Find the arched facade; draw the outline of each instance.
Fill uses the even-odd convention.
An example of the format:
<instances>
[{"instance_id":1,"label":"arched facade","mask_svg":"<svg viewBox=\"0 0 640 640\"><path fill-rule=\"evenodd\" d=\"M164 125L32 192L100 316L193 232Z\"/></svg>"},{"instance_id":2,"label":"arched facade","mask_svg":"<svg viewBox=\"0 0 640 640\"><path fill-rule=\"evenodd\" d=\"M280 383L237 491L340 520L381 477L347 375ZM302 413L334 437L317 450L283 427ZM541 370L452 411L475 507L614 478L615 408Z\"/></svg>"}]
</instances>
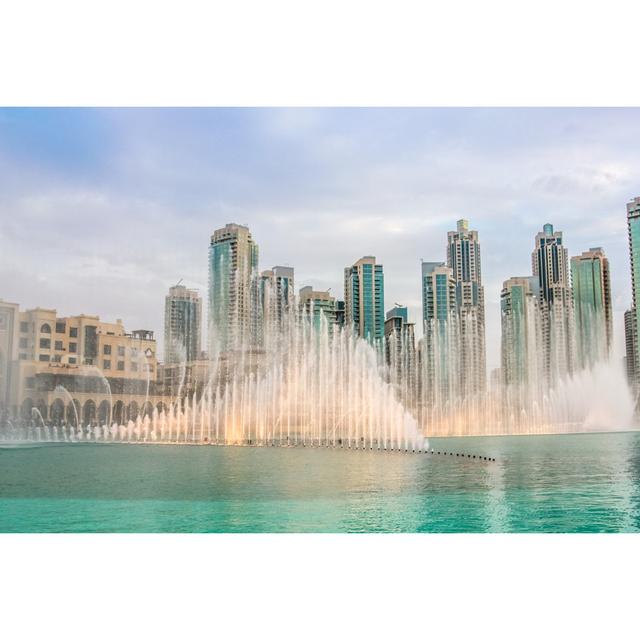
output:
<instances>
[{"instance_id":1,"label":"arched facade","mask_svg":"<svg viewBox=\"0 0 640 640\"><path fill-rule=\"evenodd\" d=\"M82 417L82 422L86 425L94 422L96 418L96 406L94 400L87 400L83 406Z\"/></svg>"},{"instance_id":2,"label":"arched facade","mask_svg":"<svg viewBox=\"0 0 640 640\"><path fill-rule=\"evenodd\" d=\"M129 404L127 414L127 419L130 420L135 421L137 418L139 413L139 409L137 401L133 401Z\"/></svg>"},{"instance_id":3,"label":"arched facade","mask_svg":"<svg viewBox=\"0 0 640 640\"><path fill-rule=\"evenodd\" d=\"M124 421L125 415L125 407L123 401L119 400L114 403L113 409L113 414L112 421L119 425L124 424L125 420Z\"/></svg>"},{"instance_id":4,"label":"arched facade","mask_svg":"<svg viewBox=\"0 0 640 640\"><path fill-rule=\"evenodd\" d=\"M40 328L40 332L44 334L51 334L51 326L47 323L43 323Z\"/></svg>"},{"instance_id":5,"label":"arched facade","mask_svg":"<svg viewBox=\"0 0 640 640\"><path fill-rule=\"evenodd\" d=\"M110 402L104 399L100 404L98 410L98 421L100 425L106 424L110 425L111 419L111 409Z\"/></svg>"},{"instance_id":6,"label":"arched facade","mask_svg":"<svg viewBox=\"0 0 640 640\"><path fill-rule=\"evenodd\" d=\"M21 406L21 418L26 421L31 420L34 406L34 402L30 397L26 397Z\"/></svg>"},{"instance_id":7,"label":"arched facade","mask_svg":"<svg viewBox=\"0 0 640 640\"><path fill-rule=\"evenodd\" d=\"M50 421L55 425L60 425L64 421L65 417L65 408L64 403L61 398L56 398L53 402L50 409Z\"/></svg>"}]
</instances>

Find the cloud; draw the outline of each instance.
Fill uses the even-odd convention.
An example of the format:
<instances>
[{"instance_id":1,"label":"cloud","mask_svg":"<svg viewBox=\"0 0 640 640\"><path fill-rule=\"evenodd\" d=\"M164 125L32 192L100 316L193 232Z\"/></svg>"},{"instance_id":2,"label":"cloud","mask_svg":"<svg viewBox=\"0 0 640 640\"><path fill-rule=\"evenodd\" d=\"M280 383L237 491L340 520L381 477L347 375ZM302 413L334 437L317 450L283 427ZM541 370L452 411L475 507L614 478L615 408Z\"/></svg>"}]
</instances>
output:
<instances>
[{"instance_id":1,"label":"cloud","mask_svg":"<svg viewBox=\"0 0 640 640\"><path fill-rule=\"evenodd\" d=\"M122 317L129 328L146 326L161 333L164 294L181 277L190 285L205 289L208 240L213 230L231 221L249 224L260 249L262 269L281 263L295 266L297 285L309 284L341 294L343 269L363 255L375 254L385 266L386 307L397 301L408 304L414 321L420 315L420 260L445 260L447 231L463 216L480 232L487 311L490 366L497 366L499 355L499 293L503 279L529 272L534 235L548 220L561 230L572 255L601 244L611 259L617 332L622 331L621 313L631 300L624 203L640 192L640 164L635 143L640 135L640 110L631 109L109 109L101 110L0 110L0 296L28 306L53 306L65 313L99 313L107 319Z\"/></svg>"}]
</instances>

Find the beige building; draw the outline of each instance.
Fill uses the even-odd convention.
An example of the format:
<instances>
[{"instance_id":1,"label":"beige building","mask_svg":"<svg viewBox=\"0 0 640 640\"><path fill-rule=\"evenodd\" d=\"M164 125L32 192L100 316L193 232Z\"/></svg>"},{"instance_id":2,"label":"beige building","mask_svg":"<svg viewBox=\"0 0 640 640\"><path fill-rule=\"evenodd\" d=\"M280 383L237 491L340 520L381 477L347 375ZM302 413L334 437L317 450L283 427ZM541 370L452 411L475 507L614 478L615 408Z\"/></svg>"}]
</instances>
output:
<instances>
[{"instance_id":1,"label":"beige building","mask_svg":"<svg viewBox=\"0 0 640 640\"><path fill-rule=\"evenodd\" d=\"M0 375L0 389L3 393L5 413L10 420L39 420L38 411L45 422L58 423L65 421L74 425L78 421L82 424L115 422L122 423L163 406L157 379L156 343L152 332L145 330L126 332L121 320L111 323L101 321L98 316L83 315L59 318L55 310L38 308L21 312L16 305L0 302L0 312L8 329L0 330L0 347L3 363Z\"/></svg>"}]
</instances>

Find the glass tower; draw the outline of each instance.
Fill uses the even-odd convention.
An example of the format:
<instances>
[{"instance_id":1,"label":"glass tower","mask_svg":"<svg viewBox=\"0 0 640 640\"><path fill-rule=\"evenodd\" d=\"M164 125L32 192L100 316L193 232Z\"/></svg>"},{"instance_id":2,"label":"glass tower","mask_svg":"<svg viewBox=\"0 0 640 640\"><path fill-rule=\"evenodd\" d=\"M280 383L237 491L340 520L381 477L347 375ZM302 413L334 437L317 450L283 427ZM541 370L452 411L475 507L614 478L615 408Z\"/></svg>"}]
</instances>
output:
<instances>
[{"instance_id":1,"label":"glass tower","mask_svg":"<svg viewBox=\"0 0 640 640\"><path fill-rule=\"evenodd\" d=\"M209 357L215 360L216 354L224 351L245 349L255 344L258 322L258 294L257 287L258 245L253 241L249 228L236 224L229 224L215 231L211 238L209 253Z\"/></svg>"},{"instance_id":2,"label":"glass tower","mask_svg":"<svg viewBox=\"0 0 640 640\"><path fill-rule=\"evenodd\" d=\"M640 197L636 197L627 204L627 218L629 245L631 271L632 285L632 311L634 319L634 325L633 329L626 332L627 340L631 340L633 344L627 346L627 352L633 355L633 363L627 363L629 370L633 372L632 378L636 383L638 379L639 363L638 336L640 336L640 316L639 312L640 296Z\"/></svg>"},{"instance_id":3,"label":"glass tower","mask_svg":"<svg viewBox=\"0 0 640 640\"><path fill-rule=\"evenodd\" d=\"M555 231L552 224L546 223L541 232L536 235L534 252L532 252L532 265L533 275L538 278L544 361L545 374L549 383L553 384L573 372L573 351L572 296L569 282L568 253L563 244L563 232Z\"/></svg>"},{"instance_id":4,"label":"glass tower","mask_svg":"<svg viewBox=\"0 0 640 640\"><path fill-rule=\"evenodd\" d=\"M596 362L608 359L612 344L612 324L611 291L609 262L601 248L591 248L590 250L571 258L571 274L576 345L576 365L580 368L592 367Z\"/></svg>"},{"instance_id":5,"label":"glass tower","mask_svg":"<svg viewBox=\"0 0 640 640\"><path fill-rule=\"evenodd\" d=\"M384 283L383 266L377 263L374 256L365 256L356 262L353 266L345 268L344 275L345 315L345 324L353 329L356 334L374 344L381 345L384 338Z\"/></svg>"},{"instance_id":6,"label":"glass tower","mask_svg":"<svg viewBox=\"0 0 640 640\"><path fill-rule=\"evenodd\" d=\"M201 347L201 333L202 301L198 292L181 285L177 285L170 288L169 292L165 299L165 316L164 339L165 364L176 364L184 362L192 362L199 358Z\"/></svg>"},{"instance_id":7,"label":"glass tower","mask_svg":"<svg viewBox=\"0 0 640 640\"><path fill-rule=\"evenodd\" d=\"M457 222L457 230L448 232L447 241L447 264L451 269L455 281L457 310L459 315L460 341L459 349L460 365L460 387L464 395L470 395L484 390L486 386L486 361L484 291L482 284L480 246L477 231L469 229L469 224L467 220L462 219Z\"/></svg>"}]
</instances>

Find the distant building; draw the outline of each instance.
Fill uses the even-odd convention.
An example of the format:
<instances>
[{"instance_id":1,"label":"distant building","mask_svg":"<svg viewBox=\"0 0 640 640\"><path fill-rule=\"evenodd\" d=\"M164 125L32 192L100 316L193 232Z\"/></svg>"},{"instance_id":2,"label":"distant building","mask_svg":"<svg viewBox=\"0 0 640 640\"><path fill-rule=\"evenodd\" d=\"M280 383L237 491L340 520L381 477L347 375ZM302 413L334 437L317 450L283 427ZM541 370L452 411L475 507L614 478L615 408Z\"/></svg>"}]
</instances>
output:
<instances>
[{"instance_id":1,"label":"distant building","mask_svg":"<svg viewBox=\"0 0 640 640\"><path fill-rule=\"evenodd\" d=\"M365 256L356 262L353 266L345 268L344 275L345 315L345 324L364 339L381 347L384 336L384 283L383 266L377 263L374 256Z\"/></svg>"},{"instance_id":2,"label":"distant building","mask_svg":"<svg viewBox=\"0 0 640 640\"><path fill-rule=\"evenodd\" d=\"M324 319L331 333L336 322L336 302L334 297L327 291L315 291L311 286L307 286L300 289L299 294L299 305L302 316L312 319L313 323L316 328L320 328Z\"/></svg>"},{"instance_id":3,"label":"distant building","mask_svg":"<svg viewBox=\"0 0 640 640\"><path fill-rule=\"evenodd\" d=\"M543 343L542 347L544 359L545 373L549 383L553 384L574 371L573 346L572 297L569 279L568 256L567 250L564 246L562 232L555 231L552 224L546 223L541 232L536 235L535 246L532 256L532 274L538 278L541 319L542 323Z\"/></svg>"},{"instance_id":4,"label":"distant building","mask_svg":"<svg viewBox=\"0 0 640 640\"><path fill-rule=\"evenodd\" d=\"M635 351L637 343L635 313L634 308L627 310L624 314L625 346L625 354L624 361L628 382L635 387L636 379L636 373L635 364L637 360L637 355Z\"/></svg>"},{"instance_id":5,"label":"distant building","mask_svg":"<svg viewBox=\"0 0 640 640\"><path fill-rule=\"evenodd\" d=\"M258 245L254 242L248 227L232 223L215 231L211 238L209 254L209 356L213 358L222 351L246 349L256 344L259 323L257 270L258 266Z\"/></svg>"},{"instance_id":6,"label":"distant building","mask_svg":"<svg viewBox=\"0 0 640 640\"><path fill-rule=\"evenodd\" d=\"M126 332L121 320L111 323L102 322L98 316L83 315L59 318L55 310L37 308L25 311L15 311L14 346L5 389L6 409L10 417L38 423L40 419L53 424L60 424L64 421L75 426L77 421L84 425L91 423L108 424L115 422L122 424L143 414L150 414L156 406L162 408L164 399L158 391L156 383L157 365L156 343L152 332L147 330Z\"/></svg>"},{"instance_id":7,"label":"distant building","mask_svg":"<svg viewBox=\"0 0 640 640\"><path fill-rule=\"evenodd\" d=\"M539 313L539 291L538 278L534 276L511 277L504 282L501 294L501 380L504 385L514 385L533 384L541 372L539 368L542 361L539 357L541 329L541 321Z\"/></svg>"},{"instance_id":8,"label":"distant building","mask_svg":"<svg viewBox=\"0 0 640 640\"><path fill-rule=\"evenodd\" d=\"M612 348L613 330L609 261L601 248L593 248L579 255L571 258L571 273L573 300L573 313L575 324L576 356L576 364L579 369L593 366L596 362L608 359Z\"/></svg>"},{"instance_id":9,"label":"distant building","mask_svg":"<svg viewBox=\"0 0 640 640\"><path fill-rule=\"evenodd\" d=\"M277 335L284 330L294 304L294 269L290 267L276 266L271 269L263 271L260 276L260 286L259 295L262 318L262 325L263 333L270 336Z\"/></svg>"},{"instance_id":10,"label":"distant building","mask_svg":"<svg viewBox=\"0 0 640 640\"><path fill-rule=\"evenodd\" d=\"M401 400L408 409L413 409L417 400L417 380L416 351L414 327L414 323L408 322L408 308L401 306L397 306L387 312L384 328L385 332L385 358L389 373L389 380L396 388Z\"/></svg>"},{"instance_id":11,"label":"distant building","mask_svg":"<svg viewBox=\"0 0 640 640\"><path fill-rule=\"evenodd\" d=\"M634 330L626 333L632 343L631 347L627 344L627 354L633 354L634 361L627 366L632 366L633 373L632 378L635 384L640 383L640 361L640 351L638 341L640 334L640 197L634 197L627 205L627 219L629 246L632 286L632 312L634 319Z\"/></svg>"},{"instance_id":12,"label":"distant building","mask_svg":"<svg viewBox=\"0 0 640 640\"><path fill-rule=\"evenodd\" d=\"M462 219L457 222L457 230L448 232L447 241L447 266L451 268L456 287L456 301L460 333L460 355L459 383L461 391L465 396L484 391L486 387L486 358L485 335L484 289L482 284L480 246L477 231L469 229L469 224L467 220Z\"/></svg>"},{"instance_id":13,"label":"distant building","mask_svg":"<svg viewBox=\"0 0 640 640\"><path fill-rule=\"evenodd\" d=\"M0 299L0 425L9 410L9 394L11 387L11 379L12 361L17 360L19 318L19 306L14 303L6 302Z\"/></svg>"},{"instance_id":14,"label":"distant building","mask_svg":"<svg viewBox=\"0 0 640 640\"><path fill-rule=\"evenodd\" d=\"M345 327L345 302L342 300L336 300L336 325L340 327Z\"/></svg>"},{"instance_id":15,"label":"distant building","mask_svg":"<svg viewBox=\"0 0 640 640\"><path fill-rule=\"evenodd\" d=\"M421 348L421 378L420 383L422 399L424 404L445 403L457 389L458 339L456 285L452 269L442 262L422 262L422 306L424 333Z\"/></svg>"},{"instance_id":16,"label":"distant building","mask_svg":"<svg viewBox=\"0 0 640 640\"><path fill-rule=\"evenodd\" d=\"M202 312L202 301L198 292L181 285L177 285L170 288L169 293L165 299L164 338L165 364L169 365L184 362L193 362L198 358L201 351Z\"/></svg>"}]
</instances>

